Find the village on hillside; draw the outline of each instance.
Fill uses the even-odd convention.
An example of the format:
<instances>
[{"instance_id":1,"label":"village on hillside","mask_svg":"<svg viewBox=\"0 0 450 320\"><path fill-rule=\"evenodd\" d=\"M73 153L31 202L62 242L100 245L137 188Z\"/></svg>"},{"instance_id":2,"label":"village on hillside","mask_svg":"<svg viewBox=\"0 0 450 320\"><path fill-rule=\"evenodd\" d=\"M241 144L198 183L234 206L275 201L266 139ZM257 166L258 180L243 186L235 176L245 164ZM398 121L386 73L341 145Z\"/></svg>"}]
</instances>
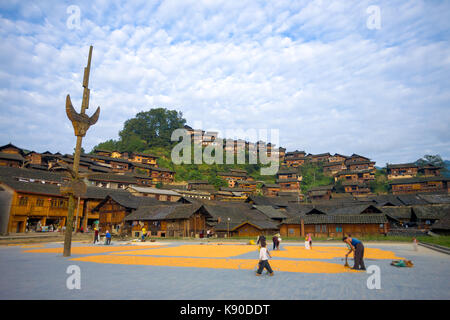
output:
<instances>
[{"instance_id":1,"label":"village on hillside","mask_svg":"<svg viewBox=\"0 0 450 320\"><path fill-rule=\"evenodd\" d=\"M217 176L227 182L228 186L217 188L205 180L175 181L176 171L158 166L158 156L145 153L112 151L95 149L90 154L81 154L79 172L87 187L85 192L77 198L75 224L76 232L87 232L98 226L102 234L109 230L114 235L139 237L144 226L154 238L183 237L202 238L211 235L218 237L245 237L280 233L282 237L303 237L309 233L315 237L338 238L350 233L356 236L414 233L423 234L429 231L446 234L450 232L450 179L441 175L442 167L429 164L388 164L385 169L390 191L381 195L371 192L368 184L376 178L375 162L366 157L356 154L349 156L338 154L308 154L304 151L291 151L260 141L256 145L264 144L268 155L278 154L280 166L273 183L258 181L243 169L231 169L226 172L217 172ZM69 180L74 159L73 155L47 152L26 151L10 143L0 147L0 234L14 233L60 231L64 230L68 212L68 200L62 189ZM310 188L304 195L301 191L302 177L300 169L307 164L320 165L324 175L332 178L335 183ZM214 144L218 133L184 127L192 135L201 133L203 147ZM242 140L234 140L232 152L237 153L241 147L248 151L252 143Z\"/></svg>"}]
</instances>

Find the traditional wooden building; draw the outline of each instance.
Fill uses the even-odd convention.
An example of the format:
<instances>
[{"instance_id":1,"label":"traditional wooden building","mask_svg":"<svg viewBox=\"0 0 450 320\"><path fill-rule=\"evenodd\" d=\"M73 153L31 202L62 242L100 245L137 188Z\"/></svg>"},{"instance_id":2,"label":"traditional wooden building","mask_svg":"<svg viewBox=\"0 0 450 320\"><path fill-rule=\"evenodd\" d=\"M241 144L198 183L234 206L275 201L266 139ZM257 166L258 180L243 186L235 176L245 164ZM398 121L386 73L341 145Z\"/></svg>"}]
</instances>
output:
<instances>
[{"instance_id":1,"label":"traditional wooden building","mask_svg":"<svg viewBox=\"0 0 450 320\"><path fill-rule=\"evenodd\" d=\"M331 197L334 186L332 185L328 185L330 186L320 186L314 187L309 190L308 191L308 197L310 201L314 202L316 201L329 200Z\"/></svg>"},{"instance_id":2,"label":"traditional wooden building","mask_svg":"<svg viewBox=\"0 0 450 320\"><path fill-rule=\"evenodd\" d=\"M347 168L342 160L342 162L338 162L337 161L333 162L325 163L323 165L323 170L324 174L328 176L332 176L339 172L347 169Z\"/></svg>"},{"instance_id":3,"label":"traditional wooden building","mask_svg":"<svg viewBox=\"0 0 450 320\"><path fill-rule=\"evenodd\" d=\"M24 159L25 154L22 149L19 148L10 143L8 144L0 147L0 166L12 167L16 167L18 168L22 167L25 161L25 157Z\"/></svg>"},{"instance_id":4,"label":"traditional wooden building","mask_svg":"<svg viewBox=\"0 0 450 320\"><path fill-rule=\"evenodd\" d=\"M285 153L285 159L299 158L303 158L306 157L306 152L304 151L295 150L295 151Z\"/></svg>"},{"instance_id":5,"label":"traditional wooden building","mask_svg":"<svg viewBox=\"0 0 450 320\"><path fill-rule=\"evenodd\" d=\"M248 180L248 176L245 170L231 170L228 172L218 172L217 175L218 176L224 179L228 182L228 186L231 188L235 187L237 181L240 180Z\"/></svg>"},{"instance_id":6,"label":"traditional wooden building","mask_svg":"<svg viewBox=\"0 0 450 320\"><path fill-rule=\"evenodd\" d=\"M308 233L314 237L341 238L349 234L356 237L368 235L385 234L389 231L389 222L384 214L369 214L347 215L337 215L315 214L300 216L287 219L280 224L280 233L282 237L305 237Z\"/></svg>"},{"instance_id":7,"label":"traditional wooden building","mask_svg":"<svg viewBox=\"0 0 450 320\"><path fill-rule=\"evenodd\" d=\"M433 164L429 164L425 165L419 166L418 170L418 174L425 177L439 176L440 175L440 171L442 168L443 167L432 165Z\"/></svg>"},{"instance_id":8,"label":"traditional wooden building","mask_svg":"<svg viewBox=\"0 0 450 320\"><path fill-rule=\"evenodd\" d=\"M401 179L393 180L389 182L390 187L391 186L393 194L405 194L409 193L432 192L450 192L450 179L442 176L437 176L435 177L421 177Z\"/></svg>"},{"instance_id":9,"label":"traditional wooden building","mask_svg":"<svg viewBox=\"0 0 450 320\"><path fill-rule=\"evenodd\" d=\"M267 197L276 197L281 190L281 188L279 184L264 183L261 189L263 195Z\"/></svg>"},{"instance_id":10,"label":"traditional wooden building","mask_svg":"<svg viewBox=\"0 0 450 320\"><path fill-rule=\"evenodd\" d=\"M366 183L358 181L343 181L342 184L344 187L346 193L349 193L353 195L353 196L357 196L366 195L370 193L370 189L368 185Z\"/></svg>"},{"instance_id":11,"label":"traditional wooden building","mask_svg":"<svg viewBox=\"0 0 450 320\"><path fill-rule=\"evenodd\" d=\"M99 226L100 232L106 232L107 230L115 232L119 229L119 233L127 234L131 234L131 227L125 224L125 218L132 213L141 207L148 206L166 205L170 203L166 202L161 202L154 198L148 197L137 197L128 192L116 193L109 193L90 210L94 213L97 213L99 222Z\"/></svg>"},{"instance_id":12,"label":"traditional wooden building","mask_svg":"<svg viewBox=\"0 0 450 320\"><path fill-rule=\"evenodd\" d=\"M432 228L433 224L441 219L443 219L447 216L450 216L450 204L444 204L442 205L415 205L411 206L411 221L416 224L417 224L418 228L428 230Z\"/></svg>"},{"instance_id":13,"label":"traditional wooden building","mask_svg":"<svg viewBox=\"0 0 450 320\"><path fill-rule=\"evenodd\" d=\"M147 154L134 152L129 156L128 160L134 163L138 163L147 165L155 167L158 167L157 160L159 158L158 156Z\"/></svg>"},{"instance_id":14,"label":"traditional wooden building","mask_svg":"<svg viewBox=\"0 0 450 320\"><path fill-rule=\"evenodd\" d=\"M372 170L367 169L365 170L344 170L339 172L334 175L335 179L335 181L351 181L355 182L355 181L363 183L374 180L375 176Z\"/></svg>"},{"instance_id":15,"label":"traditional wooden building","mask_svg":"<svg viewBox=\"0 0 450 320\"><path fill-rule=\"evenodd\" d=\"M418 167L416 164L412 163L407 163L405 164L387 164L386 169L386 171L388 179L412 178L416 176L418 172Z\"/></svg>"},{"instance_id":16,"label":"traditional wooden building","mask_svg":"<svg viewBox=\"0 0 450 320\"><path fill-rule=\"evenodd\" d=\"M132 226L133 231L139 231L143 226L155 236L172 237L201 237L205 235L208 228L207 223L207 219L211 218L210 214L205 210L201 204L184 204L178 203L169 205L165 204L146 206L141 206L134 212L125 218L126 223Z\"/></svg>"},{"instance_id":17,"label":"traditional wooden building","mask_svg":"<svg viewBox=\"0 0 450 320\"><path fill-rule=\"evenodd\" d=\"M237 180L236 183L237 188L246 189L251 193L249 194L254 194L256 191L257 186L257 182L254 180Z\"/></svg>"},{"instance_id":18,"label":"traditional wooden building","mask_svg":"<svg viewBox=\"0 0 450 320\"><path fill-rule=\"evenodd\" d=\"M362 160L364 161L358 161L348 162L345 164L349 171L350 170L354 170L352 171L361 170L370 170L374 171L375 169L374 164L375 166L375 162L370 161L366 160Z\"/></svg>"},{"instance_id":19,"label":"traditional wooden building","mask_svg":"<svg viewBox=\"0 0 450 320\"><path fill-rule=\"evenodd\" d=\"M306 158L311 162L314 163L320 162L327 163L329 158L331 157L331 154L327 152L328 153L316 154L308 154Z\"/></svg>"},{"instance_id":20,"label":"traditional wooden building","mask_svg":"<svg viewBox=\"0 0 450 320\"><path fill-rule=\"evenodd\" d=\"M131 186L130 186L126 188L131 194L135 196L148 197L154 198L160 201L164 201L175 202L179 201L181 199L182 195L177 192L173 190L169 190L153 188L149 187Z\"/></svg>"},{"instance_id":21,"label":"traditional wooden building","mask_svg":"<svg viewBox=\"0 0 450 320\"><path fill-rule=\"evenodd\" d=\"M370 159L366 157L358 155L359 154L353 154L345 160L345 163L347 166L352 163L362 162L366 161L370 161Z\"/></svg>"},{"instance_id":22,"label":"traditional wooden building","mask_svg":"<svg viewBox=\"0 0 450 320\"><path fill-rule=\"evenodd\" d=\"M116 189L125 189L131 186L139 184L137 178L131 175L120 174L110 173L98 173L94 174L89 174L86 179L89 186L90 185L100 187Z\"/></svg>"},{"instance_id":23,"label":"traditional wooden building","mask_svg":"<svg viewBox=\"0 0 450 320\"><path fill-rule=\"evenodd\" d=\"M346 159L350 157L336 153L334 155L329 157L328 160L328 162L336 162L340 163L341 162L345 162Z\"/></svg>"},{"instance_id":24,"label":"traditional wooden building","mask_svg":"<svg viewBox=\"0 0 450 320\"><path fill-rule=\"evenodd\" d=\"M98 156L111 157L112 152L108 150L100 149L95 149L94 148L93 153Z\"/></svg>"}]
</instances>

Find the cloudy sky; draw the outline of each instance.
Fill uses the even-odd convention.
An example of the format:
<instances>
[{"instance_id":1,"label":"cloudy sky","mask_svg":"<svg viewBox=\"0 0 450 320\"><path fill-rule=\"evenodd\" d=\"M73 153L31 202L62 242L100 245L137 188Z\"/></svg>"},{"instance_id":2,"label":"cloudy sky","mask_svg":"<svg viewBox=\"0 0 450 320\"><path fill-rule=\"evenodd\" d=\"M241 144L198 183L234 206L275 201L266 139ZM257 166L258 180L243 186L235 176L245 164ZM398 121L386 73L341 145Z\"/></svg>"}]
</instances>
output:
<instances>
[{"instance_id":1,"label":"cloudy sky","mask_svg":"<svg viewBox=\"0 0 450 320\"><path fill-rule=\"evenodd\" d=\"M65 95L70 94L76 110L80 110L82 91L81 82L90 44L94 46L90 81L91 97L88 114L92 114L97 106L101 107L100 120L88 132L83 142L86 152L101 141L117 138L125 120L151 108L164 107L181 111L190 126L200 125L207 130L256 129L279 130L279 143L289 151L297 149L312 153L362 154L376 161L378 165L414 161L426 154L440 154L445 160L450 158L450 1L261 1L231 0L129 1L0 1L0 146L9 143L31 150L72 153L75 143L72 126L65 114Z\"/></svg>"}]
</instances>

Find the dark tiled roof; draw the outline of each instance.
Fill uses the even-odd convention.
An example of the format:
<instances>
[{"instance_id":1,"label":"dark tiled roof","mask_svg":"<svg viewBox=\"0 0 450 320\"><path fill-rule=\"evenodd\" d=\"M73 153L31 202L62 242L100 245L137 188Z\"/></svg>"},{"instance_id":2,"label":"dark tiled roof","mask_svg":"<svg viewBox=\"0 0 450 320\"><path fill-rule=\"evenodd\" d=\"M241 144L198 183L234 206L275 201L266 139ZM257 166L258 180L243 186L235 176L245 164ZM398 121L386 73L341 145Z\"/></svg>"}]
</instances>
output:
<instances>
[{"instance_id":1,"label":"dark tiled roof","mask_svg":"<svg viewBox=\"0 0 450 320\"><path fill-rule=\"evenodd\" d=\"M416 164L412 163L406 163L404 164L387 164L386 168L388 169L401 168L417 168L418 166Z\"/></svg>"},{"instance_id":2,"label":"dark tiled roof","mask_svg":"<svg viewBox=\"0 0 450 320\"><path fill-rule=\"evenodd\" d=\"M438 230L450 230L450 216L448 213L447 215L441 218L431 226L431 230L433 231Z\"/></svg>"},{"instance_id":3,"label":"dark tiled roof","mask_svg":"<svg viewBox=\"0 0 450 320\"><path fill-rule=\"evenodd\" d=\"M17 161L22 161L26 160L21 156L23 155L12 153L8 153L0 152L0 159L12 160Z\"/></svg>"},{"instance_id":4,"label":"dark tiled roof","mask_svg":"<svg viewBox=\"0 0 450 320\"><path fill-rule=\"evenodd\" d=\"M424 219L422 220L431 219L439 219L446 216L450 214L450 205L415 205L411 207L414 214L415 214L418 219Z\"/></svg>"},{"instance_id":5,"label":"dark tiled roof","mask_svg":"<svg viewBox=\"0 0 450 320\"><path fill-rule=\"evenodd\" d=\"M287 215L285 214L281 211L277 209L276 209L272 206L259 206L255 205L254 208L261 212L269 218L272 219L282 219L287 218Z\"/></svg>"},{"instance_id":6,"label":"dark tiled roof","mask_svg":"<svg viewBox=\"0 0 450 320\"><path fill-rule=\"evenodd\" d=\"M189 204L173 203L171 204L166 204L144 205L139 206L139 208L125 218L126 221L145 220L166 220L187 219L201 207L197 204Z\"/></svg>"},{"instance_id":7,"label":"dark tiled roof","mask_svg":"<svg viewBox=\"0 0 450 320\"><path fill-rule=\"evenodd\" d=\"M392 218L397 219L410 219L411 217L411 209L410 207L402 206L401 207L393 206L395 207L389 206L385 207L380 208L383 212L385 214Z\"/></svg>"},{"instance_id":8,"label":"dark tiled roof","mask_svg":"<svg viewBox=\"0 0 450 320\"><path fill-rule=\"evenodd\" d=\"M353 215L322 215L311 215L299 216L287 219L280 224L301 224L301 220L302 218L305 224L383 224L387 222L387 219L385 215L375 214Z\"/></svg>"},{"instance_id":9,"label":"dark tiled roof","mask_svg":"<svg viewBox=\"0 0 450 320\"><path fill-rule=\"evenodd\" d=\"M393 185L398 184L404 184L417 183L435 181L450 181L450 178L449 178L442 176L436 176L434 177L422 177L410 178L396 179L389 182L389 184Z\"/></svg>"},{"instance_id":10,"label":"dark tiled roof","mask_svg":"<svg viewBox=\"0 0 450 320\"><path fill-rule=\"evenodd\" d=\"M404 205L415 205L428 204L428 202L416 194L406 194L402 195L397 195L397 199Z\"/></svg>"},{"instance_id":11,"label":"dark tiled roof","mask_svg":"<svg viewBox=\"0 0 450 320\"><path fill-rule=\"evenodd\" d=\"M431 204L450 204L450 195L448 194L418 194L417 196L422 199Z\"/></svg>"},{"instance_id":12,"label":"dark tiled roof","mask_svg":"<svg viewBox=\"0 0 450 320\"><path fill-rule=\"evenodd\" d=\"M125 183L136 184L138 180L134 177L127 175L123 175L111 173L106 173L104 174L91 174L88 176L88 180L97 181L103 181L116 182Z\"/></svg>"}]
</instances>

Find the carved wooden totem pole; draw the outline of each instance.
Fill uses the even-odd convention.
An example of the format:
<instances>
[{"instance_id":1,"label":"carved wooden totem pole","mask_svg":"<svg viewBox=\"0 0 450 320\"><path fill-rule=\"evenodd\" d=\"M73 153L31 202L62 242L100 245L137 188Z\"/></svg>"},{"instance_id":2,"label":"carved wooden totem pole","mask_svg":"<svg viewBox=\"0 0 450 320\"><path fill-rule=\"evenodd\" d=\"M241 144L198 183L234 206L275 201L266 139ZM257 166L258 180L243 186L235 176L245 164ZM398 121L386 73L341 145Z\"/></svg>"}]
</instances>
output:
<instances>
[{"instance_id":1,"label":"carved wooden totem pole","mask_svg":"<svg viewBox=\"0 0 450 320\"><path fill-rule=\"evenodd\" d=\"M93 47L90 46L88 61L87 66L84 70L83 87L84 86L82 104L80 113L76 112L71 102L70 95L67 95L66 100L66 113L74 128L74 132L77 139L72 170L70 170L72 178L71 182L62 186L61 189L61 193L69 196L68 213L66 224L66 230L64 244L64 251L63 256L67 257L71 255L71 246L73 227L73 223L75 204L75 197L80 197L85 193L87 188L83 181L80 178L78 173L81 150L82 140L90 126L94 125L98 120L100 112L100 106L91 118L85 114L85 110L89 108L89 101L90 91L88 87L91 61Z\"/></svg>"}]
</instances>

